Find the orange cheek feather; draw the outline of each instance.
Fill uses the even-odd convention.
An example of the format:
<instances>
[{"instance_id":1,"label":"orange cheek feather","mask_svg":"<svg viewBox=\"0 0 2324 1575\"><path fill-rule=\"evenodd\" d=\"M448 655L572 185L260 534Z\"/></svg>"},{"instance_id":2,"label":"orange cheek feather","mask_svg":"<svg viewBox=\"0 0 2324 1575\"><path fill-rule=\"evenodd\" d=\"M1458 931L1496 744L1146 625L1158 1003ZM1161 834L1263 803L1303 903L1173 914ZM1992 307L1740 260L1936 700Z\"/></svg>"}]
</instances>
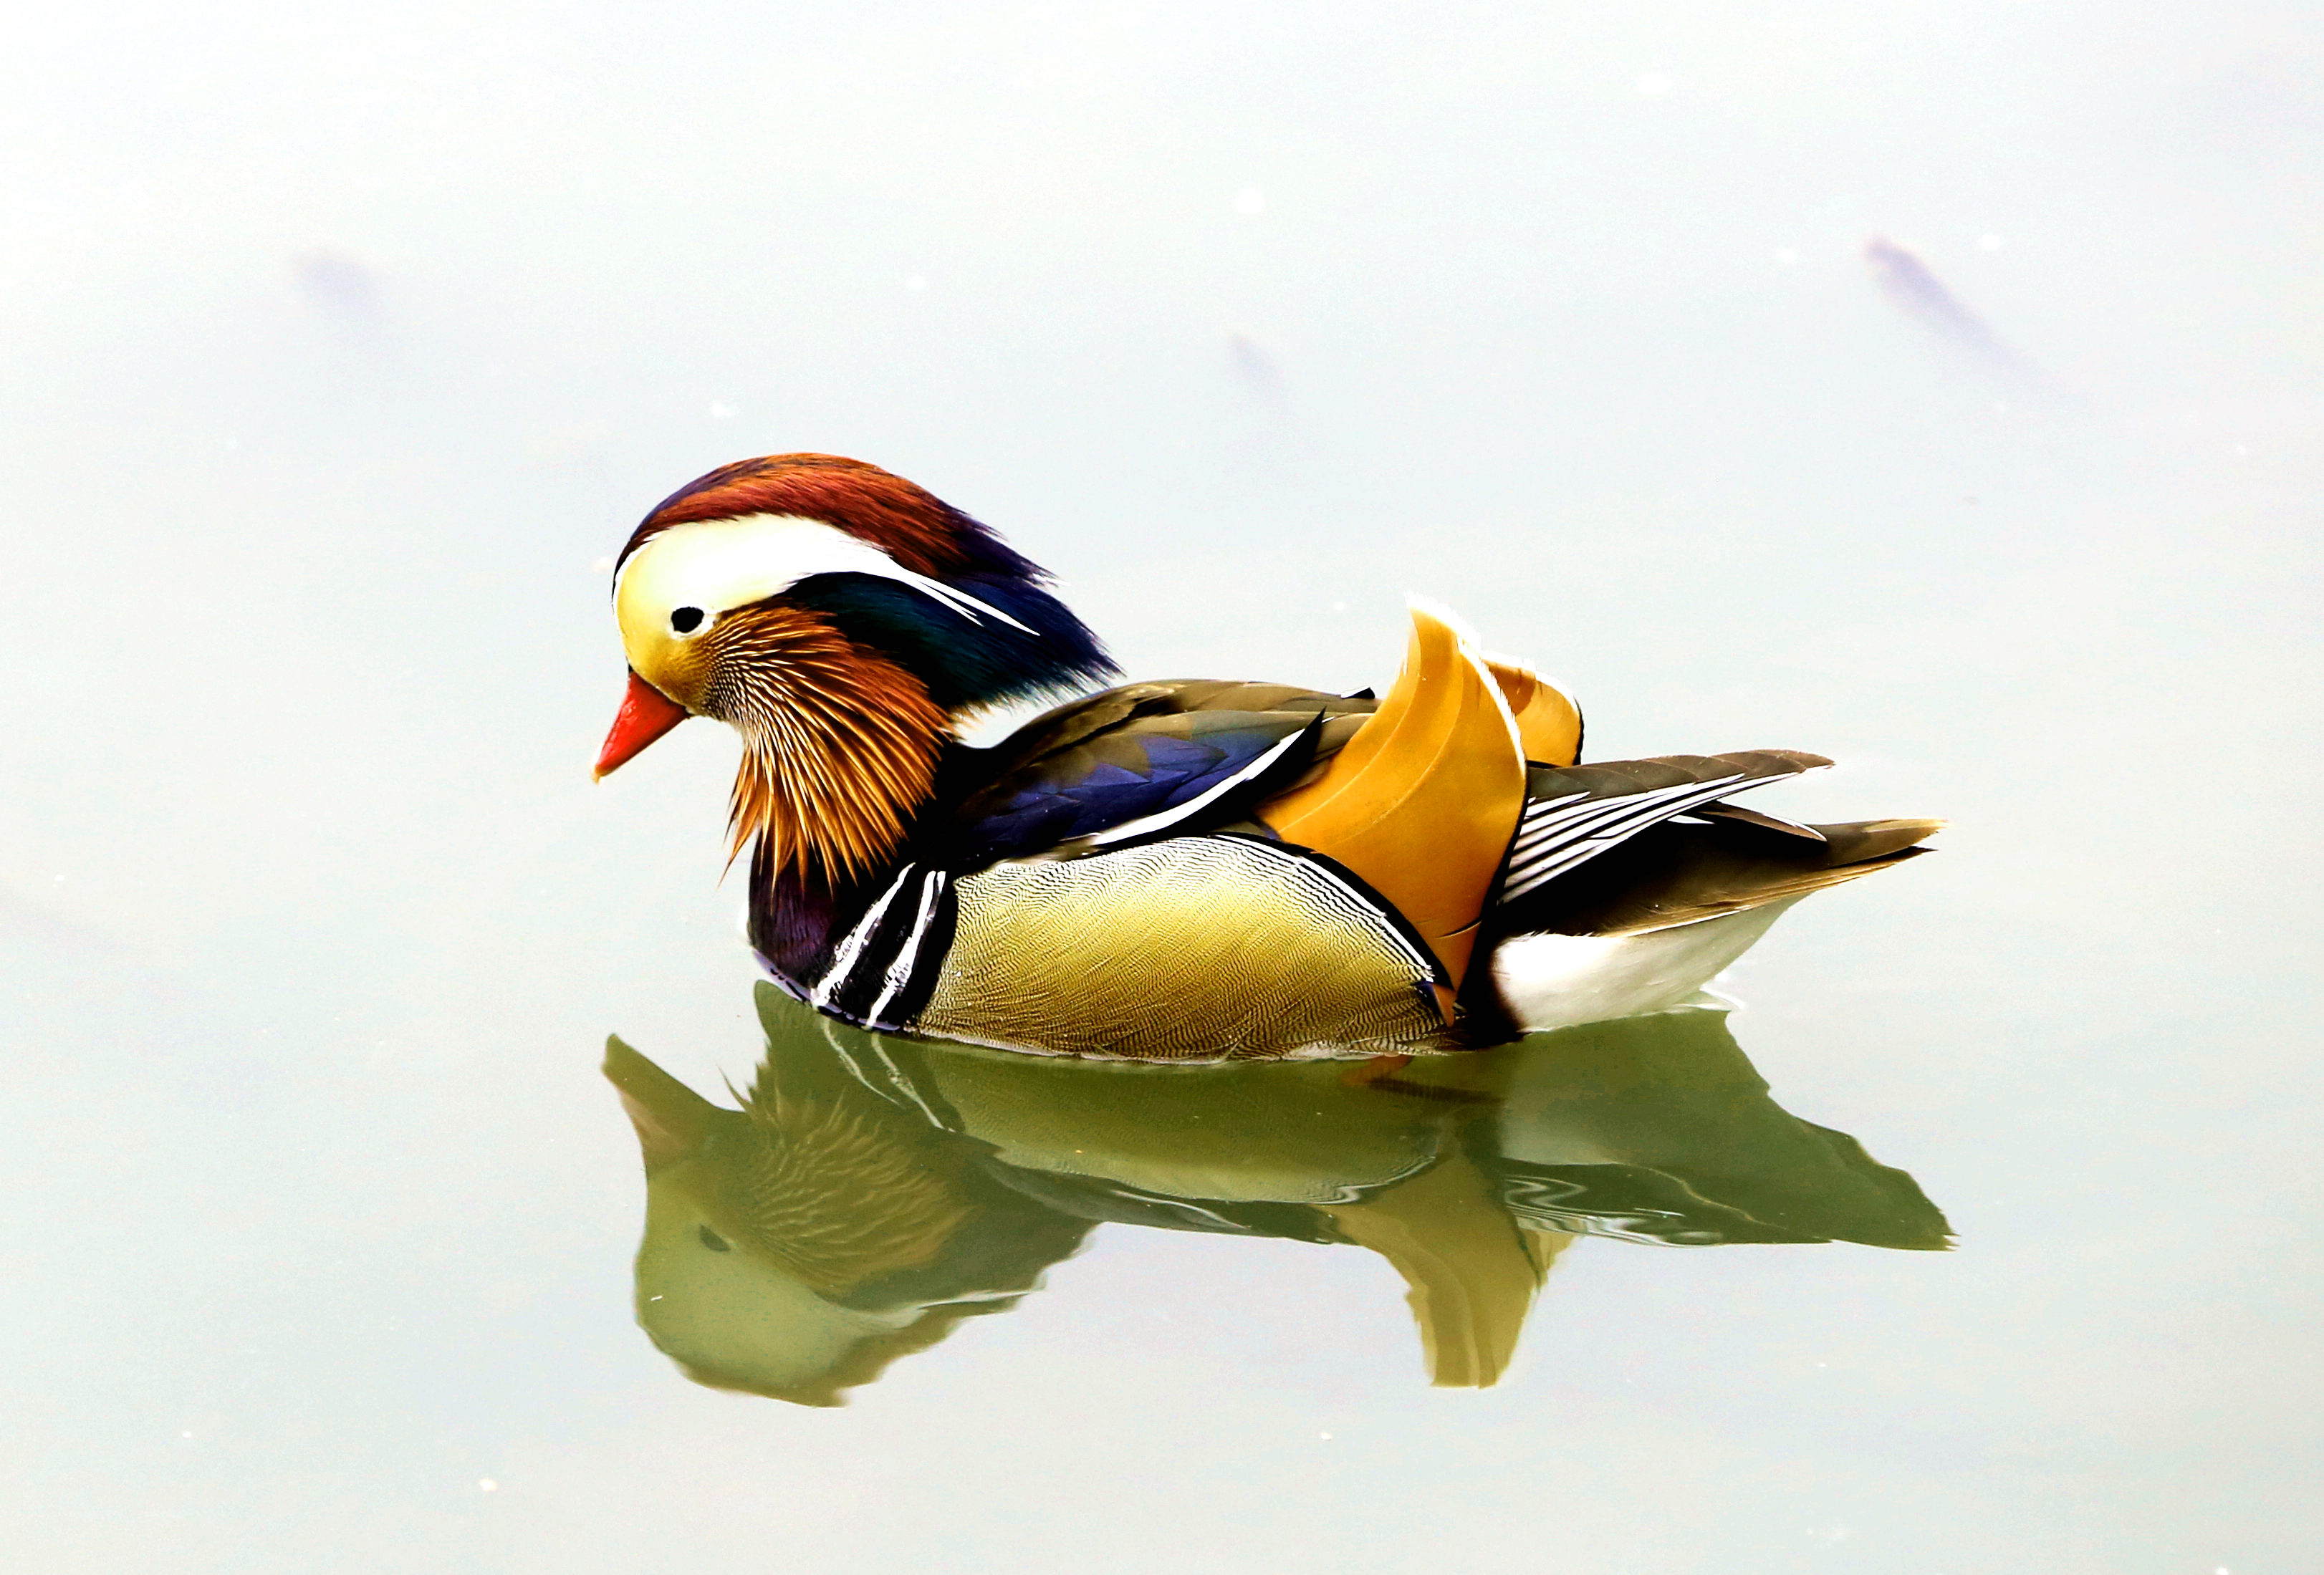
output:
<instances>
[{"instance_id":1,"label":"orange cheek feather","mask_svg":"<svg viewBox=\"0 0 2324 1575\"><path fill-rule=\"evenodd\" d=\"M627 689L593 771L593 779L599 779L626 762L687 718L689 714L680 705L666 697L632 670L629 674Z\"/></svg>"}]
</instances>

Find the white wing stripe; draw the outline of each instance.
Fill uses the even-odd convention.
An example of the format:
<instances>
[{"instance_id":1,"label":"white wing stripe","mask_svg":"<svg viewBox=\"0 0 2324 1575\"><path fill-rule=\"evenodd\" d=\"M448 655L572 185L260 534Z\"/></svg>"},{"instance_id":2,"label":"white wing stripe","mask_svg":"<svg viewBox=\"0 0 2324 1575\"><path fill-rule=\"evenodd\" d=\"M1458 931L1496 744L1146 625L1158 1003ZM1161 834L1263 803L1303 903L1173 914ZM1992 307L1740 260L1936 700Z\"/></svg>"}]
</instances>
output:
<instances>
[{"instance_id":1,"label":"white wing stripe","mask_svg":"<svg viewBox=\"0 0 2324 1575\"><path fill-rule=\"evenodd\" d=\"M1520 834L1529 847L1547 840L1563 841L1608 819L1626 814L1637 806L1657 804L1683 795L1697 785L1683 783L1657 789L1608 797L1597 797L1542 817Z\"/></svg>"},{"instance_id":2,"label":"white wing stripe","mask_svg":"<svg viewBox=\"0 0 2324 1575\"><path fill-rule=\"evenodd\" d=\"M1587 834L1608 821L1624 818L1642 809L1650 809L1699 794L1706 787L1716 790L1741 779L1740 772L1712 782L1681 783L1656 789L1609 798L1599 798L1556 812L1521 832L1516 846L1528 852L1542 846L1547 838L1552 845Z\"/></svg>"},{"instance_id":3,"label":"white wing stripe","mask_svg":"<svg viewBox=\"0 0 2324 1575\"><path fill-rule=\"evenodd\" d=\"M1670 816L1724 789L1729 783L1722 783L1696 785L1694 791L1674 801L1668 792L1655 794L1650 801L1639 798L1617 801L1618 813L1597 816L1588 825L1572 828L1571 836L1553 845L1537 849L1522 860L1512 861L1512 874L1524 880L1545 866L1566 867L1579 860L1566 856L1579 850L1600 851L1647 826Z\"/></svg>"},{"instance_id":4,"label":"white wing stripe","mask_svg":"<svg viewBox=\"0 0 2324 1575\"><path fill-rule=\"evenodd\" d=\"M1091 835L1087 840L1093 845L1102 846L1163 829L1191 817L1234 788L1257 778L1285 755L1307 732L1303 728L1277 742L1244 768L1185 803L1123 823Z\"/></svg>"},{"instance_id":5,"label":"white wing stripe","mask_svg":"<svg viewBox=\"0 0 2324 1575\"><path fill-rule=\"evenodd\" d=\"M1564 805L1571 806L1575 798L1588 799L1587 794L1576 794L1528 805L1523 813L1517 842L1521 843L1540 839L1549 832L1566 811L1561 811L1555 816L1549 813L1554 806Z\"/></svg>"},{"instance_id":6,"label":"white wing stripe","mask_svg":"<svg viewBox=\"0 0 2324 1575\"><path fill-rule=\"evenodd\" d=\"M1594 824L1589 834L1530 856L1522 869L1511 869L1501 886L1501 902L1521 897L1554 878L1635 836L1647 827L1717 797L1739 779L1732 776L1714 783L1703 783L1682 799L1634 807L1634 813Z\"/></svg>"},{"instance_id":7,"label":"white wing stripe","mask_svg":"<svg viewBox=\"0 0 2324 1575\"><path fill-rule=\"evenodd\" d=\"M1612 824L1624 824L1643 816L1650 820L1660 820L1695 802L1694 795L1655 795L1614 800L1592 816L1557 827L1557 836L1536 842L1512 861L1514 864L1531 864L1568 845L1597 836Z\"/></svg>"},{"instance_id":8,"label":"white wing stripe","mask_svg":"<svg viewBox=\"0 0 2324 1575\"><path fill-rule=\"evenodd\" d=\"M1737 773L1712 781L1683 784L1612 800L1607 811L1591 815L1586 822L1559 827L1564 834L1554 841L1531 847L1520 857L1513 857L1504 878L1503 903L1523 896L1563 872L1618 844L1647 827L1720 795L1747 774Z\"/></svg>"}]
</instances>

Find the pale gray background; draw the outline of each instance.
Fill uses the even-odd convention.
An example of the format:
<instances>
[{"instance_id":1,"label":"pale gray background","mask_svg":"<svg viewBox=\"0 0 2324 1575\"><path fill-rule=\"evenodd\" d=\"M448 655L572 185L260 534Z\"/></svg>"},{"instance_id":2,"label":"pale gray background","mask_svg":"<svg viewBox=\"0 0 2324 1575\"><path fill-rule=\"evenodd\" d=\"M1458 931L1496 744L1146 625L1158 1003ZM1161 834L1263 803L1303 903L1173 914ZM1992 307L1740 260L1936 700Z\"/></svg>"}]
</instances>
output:
<instances>
[{"instance_id":1,"label":"pale gray background","mask_svg":"<svg viewBox=\"0 0 2324 1575\"><path fill-rule=\"evenodd\" d=\"M2317 484L2324 474L2324 24L2315 6L2245 4L512 5L463 4L20 6L0 50L0 1544L24 1571L871 1569L2282 1573L2318 1570ZM1055 569L1131 671L1355 686L1391 676L1406 590L1431 593L1579 690L1599 755L1777 744L1847 762L1765 803L1804 815L1950 814L1944 855L1808 904L1738 970L1737 1033L1788 1106L1914 1171L1962 1234L1943 1257L1838 1247L1673 1251L1586 1241L1559 1265L1508 1381L1484 1395L1425 1390L1399 1285L1367 1253L1109 1229L1016 1313L975 1322L830 1413L694 1388L632 1326L626 1277L642 1197L633 1143L594 1063L614 1030L708 1091L756 1055L734 883L717 885L728 741L697 726L594 789L585 773L622 680L601 561L661 493L720 461L801 447L874 459L985 517ZM1877 235L1913 249L1987 327L1968 332L1883 295L1861 250Z\"/></svg>"}]
</instances>

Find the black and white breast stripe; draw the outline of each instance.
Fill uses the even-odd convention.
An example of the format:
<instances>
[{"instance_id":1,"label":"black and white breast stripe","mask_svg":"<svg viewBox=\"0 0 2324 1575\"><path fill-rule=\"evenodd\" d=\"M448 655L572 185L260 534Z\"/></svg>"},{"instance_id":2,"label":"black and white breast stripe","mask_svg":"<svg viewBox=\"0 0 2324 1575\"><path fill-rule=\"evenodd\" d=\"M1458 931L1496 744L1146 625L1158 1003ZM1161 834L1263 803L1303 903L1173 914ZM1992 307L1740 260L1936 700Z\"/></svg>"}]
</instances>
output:
<instances>
[{"instance_id":1,"label":"black and white breast stripe","mask_svg":"<svg viewBox=\"0 0 2324 1575\"><path fill-rule=\"evenodd\" d=\"M894 1029L916 1017L934 989L944 956L951 948L956 905L949 872L908 863L835 949L831 965L807 993L811 1005L872 1029Z\"/></svg>"},{"instance_id":2,"label":"black and white breast stripe","mask_svg":"<svg viewBox=\"0 0 2324 1575\"><path fill-rule=\"evenodd\" d=\"M836 991L853 973L865 948L916 868L908 863L835 949L831 964L821 979L807 990L807 1002L819 1009L829 1009Z\"/></svg>"}]
</instances>

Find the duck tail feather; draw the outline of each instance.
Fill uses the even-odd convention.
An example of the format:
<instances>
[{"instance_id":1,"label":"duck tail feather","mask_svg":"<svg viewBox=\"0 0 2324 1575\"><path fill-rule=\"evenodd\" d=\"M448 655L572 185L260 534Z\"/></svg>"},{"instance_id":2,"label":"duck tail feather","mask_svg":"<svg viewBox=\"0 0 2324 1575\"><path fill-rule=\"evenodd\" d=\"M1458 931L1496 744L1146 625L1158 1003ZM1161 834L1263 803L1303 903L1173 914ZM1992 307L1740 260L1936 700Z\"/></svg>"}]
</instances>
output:
<instances>
[{"instance_id":1,"label":"duck tail feather","mask_svg":"<svg viewBox=\"0 0 2324 1575\"><path fill-rule=\"evenodd\" d=\"M1891 818L1813 826L1830 846L1830 862L1836 866L1852 865L1883 859L1902 850L1914 848L1947 825L1947 821L1932 818Z\"/></svg>"}]
</instances>

